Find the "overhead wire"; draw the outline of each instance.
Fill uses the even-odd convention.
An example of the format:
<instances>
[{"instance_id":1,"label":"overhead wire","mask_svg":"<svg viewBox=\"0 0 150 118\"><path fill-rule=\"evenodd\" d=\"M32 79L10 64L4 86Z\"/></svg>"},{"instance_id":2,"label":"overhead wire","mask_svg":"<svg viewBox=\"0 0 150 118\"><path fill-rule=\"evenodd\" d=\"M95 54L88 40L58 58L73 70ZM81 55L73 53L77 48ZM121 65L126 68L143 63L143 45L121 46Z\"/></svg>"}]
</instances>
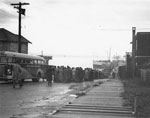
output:
<instances>
[{"instance_id":1,"label":"overhead wire","mask_svg":"<svg viewBox=\"0 0 150 118\"><path fill-rule=\"evenodd\" d=\"M125 28L102 28L98 30L105 31L132 31L132 27L131 29L127 28L129 29ZM150 30L150 28L136 28L136 30Z\"/></svg>"}]
</instances>

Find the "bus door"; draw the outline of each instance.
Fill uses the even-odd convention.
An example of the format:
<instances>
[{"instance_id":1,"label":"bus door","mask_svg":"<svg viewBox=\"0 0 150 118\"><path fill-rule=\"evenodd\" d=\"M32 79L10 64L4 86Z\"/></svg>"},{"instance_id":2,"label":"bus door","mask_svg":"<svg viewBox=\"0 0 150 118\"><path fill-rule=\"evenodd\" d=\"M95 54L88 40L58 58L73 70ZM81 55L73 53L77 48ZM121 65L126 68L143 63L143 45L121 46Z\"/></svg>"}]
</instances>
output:
<instances>
[{"instance_id":1,"label":"bus door","mask_svg":"<svg viewBox=\"0 0 150 118\"><path fill-rule=\"evenodd\" d=\"M10 64L9 63L7 58L5 57L1 57L0 60L0 79L3 80L12 79L12 72L13 66Z\"/></svg>"},{"instance_id":2,"label":"bus door","mask_svg":"<svg viewBox=\"0 0 150 118\"><path fill-rule=\"evenodd\" d=\"M13 67L12 65L6 65L5 68L5 75L7 76L11 76L12 75Z\"/></svg>"},{"instance_id":3,"label":"bus door","mask_svg":"<svg viewBox=\"0 0 150 118\"><path fill-rule=\"evenodd\" d=\"M1 64L0 64L0 80L1 80L5 78L5 65Z\"/></svg>"}]
</instances>

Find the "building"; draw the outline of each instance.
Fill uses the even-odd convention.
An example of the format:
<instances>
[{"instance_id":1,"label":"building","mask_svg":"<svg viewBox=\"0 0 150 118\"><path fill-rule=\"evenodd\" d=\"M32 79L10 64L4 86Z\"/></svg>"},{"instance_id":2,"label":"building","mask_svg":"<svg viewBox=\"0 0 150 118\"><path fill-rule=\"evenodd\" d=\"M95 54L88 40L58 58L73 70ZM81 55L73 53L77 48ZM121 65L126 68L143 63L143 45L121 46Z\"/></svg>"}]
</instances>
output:
<instances>
[{"instance_id":1,"label":"building","mask_svg":"<svg viewBox=\"0 0 150 118\"><path fill-rule=\"evenodd\" d=\"M136 34L136 29L134 26L132 29L132 64L131 62L132 66L131 64L132 72L132 76L140 76L140 69L143 68L144 68L145 63L149 62L147 61L150 60L150 32L137 32Z\"/></svg>"},{"instance_id":2,"label":"building","mask_svg":"<svg viewBox=\"0 0 150 118\"><path fill-rule=\"evenodd\" d=\"M136 37L136 49L135 54L136 66L141 66L150 59L150 32L137 32Z\"/></svg>"},{"instance_id":3,"label":"building","mask_svg":"<svg viewBox=\"0 0 150 118\"><path fill-rule=\"evenodd\" d=\"M15 34L3 28L0 28L0 51L7 51L18 52L18 41L19 43L18 39L18 35ZM32 44L31 43L31 42L22 36L21 37L21 53L29 54L28 53L28 43Z\"/></svg>"},{"instance_id":4,"label":"building","mask_svg":"<svg viewBox=\"0 0 150 118\"><path fill-rule=\"evenodd\" d=\"M104 75L106 77L108 77L110 75L111 69L111 65L109 64L111 64L110 60L93 60L93 69L101 71Z\"/></svg>"},{"instance_id":5,"label":"building","mask_svg":"<svg viewBox=\"0 0 150 118\"><path fill-rule=\"evenodd\" d=\"M110 69L110 60L93 60L93 69L99 70Z\"/></svg>"}]
</instances>

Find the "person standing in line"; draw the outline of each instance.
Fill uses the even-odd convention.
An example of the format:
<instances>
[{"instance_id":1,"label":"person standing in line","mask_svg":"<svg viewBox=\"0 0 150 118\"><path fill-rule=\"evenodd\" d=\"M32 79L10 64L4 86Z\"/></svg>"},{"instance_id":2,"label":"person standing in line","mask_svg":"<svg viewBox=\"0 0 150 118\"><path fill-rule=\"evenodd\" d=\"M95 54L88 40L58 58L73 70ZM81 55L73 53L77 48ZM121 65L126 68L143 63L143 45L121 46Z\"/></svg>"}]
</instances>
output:
<instances>
[{"instance_id":1,"label":"person standing in line","mask_svg":"<svg viewBox=\"0 0 150 118\"><path fill-rule=\"evenodd\" d=\"M88 81L89 79L89 71L87 67L85 70L84 79L84 81Z\"/></svg>"},{"instance_id":2,"label":"person standing in line","mask_svg":"<svg viewBox=\"0 0 150 118\"><path fill-rule=\"evenodd\" d=\"M115 72L112 72L112 76L114 80L115 77Z\"/></svg>"},{"instance_id":3,"label":"person standing in line","mask_svg":"<svg viewBox=\"0 0 150 118\"><path fill-rule=\"evenodd\" d=\"M72 68L72 81L75 82L76 78L76 69L74 68Z\"/></svg>"},{"instance_id":4,"label":"person standing in line","mask_svg":"<svg viewBox=\"0 0 150 118\"><path fill-rule=\"evenodd\" d=\"M46 77L48 84L48 86L51 86L52 84L52 67L50 66L48 66L46 70Z\"/></svg>"},{"instance_id":5,"label":"person standing in line","mask_svg":"<svg viewBox=\"0 0 150 118\"><path fill-rule=\"evenodd\" d=\"M59 71L58 68L60 67L55 67L54 76L54 82L58 82L58 75Z\"/></svg>"},{"instance_id":6,"label":"person standing in line","mask_svg":"<svg viewBox=\"0 0 150 118\"><path fill-rule=\"evenodd\" d=\"M22 71L20 66L18 64L14 64L13 68L12 72L13 70L13 81L12 79L13 83L13 88L15 88L16 84L19 84L20 89L23 85L22 81L21 76Z\"/></svg>"}]
</instances>

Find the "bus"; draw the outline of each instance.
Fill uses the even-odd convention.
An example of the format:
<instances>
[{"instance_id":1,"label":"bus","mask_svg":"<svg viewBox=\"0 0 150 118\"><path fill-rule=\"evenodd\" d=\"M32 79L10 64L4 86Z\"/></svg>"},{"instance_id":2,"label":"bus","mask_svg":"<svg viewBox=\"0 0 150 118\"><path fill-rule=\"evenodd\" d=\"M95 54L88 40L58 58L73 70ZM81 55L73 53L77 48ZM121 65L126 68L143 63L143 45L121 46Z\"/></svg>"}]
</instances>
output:
<instances>
[{"instance_id":1,"label":"bus","mask_svg":"<svg viewBox=\"0 0 150 118\"><path fill-rule=\"evenodd\" d=\"M40 56L27 54L14 52L6 51L0 51L0 81L8 81L13 79L13 71L12 73L13 66L14 64L18 64L22 69L23 70L24 70L26 77L25 79L32 79L33 82L39 82L40 78L43 78L44 79L46 75L45 76L47 65L49 64L47 64L45 59L43 59L45 58ZM30 76L27 76L28 75Z\"/></svg>"}]
</instances>

